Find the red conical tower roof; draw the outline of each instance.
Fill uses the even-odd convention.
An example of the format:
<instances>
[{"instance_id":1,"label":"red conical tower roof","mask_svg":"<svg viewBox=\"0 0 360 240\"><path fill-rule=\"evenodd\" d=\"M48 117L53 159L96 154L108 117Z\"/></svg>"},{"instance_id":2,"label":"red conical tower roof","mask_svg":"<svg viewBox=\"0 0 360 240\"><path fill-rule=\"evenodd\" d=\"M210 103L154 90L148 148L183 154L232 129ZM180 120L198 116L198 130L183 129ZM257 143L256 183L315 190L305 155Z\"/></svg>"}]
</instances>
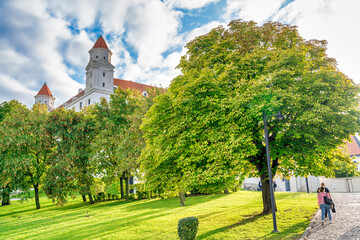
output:
<instances>
[{"instance_id":1,"label":"red conical tower roof","mask_svg":"<svg viewBox=\"0 0 360 240\"><path fill-rule=\"evenodd\" d=\"M46 83L44 83L44 84L40 90L37 95L45 95L53 97L53 96Z\"/></svg>"},{"instance_id":2,"label":"red conical tower roof","mask_svg":"<svg viewBox=\"0 0 360 240\"><path fill-rule=\"evenodd\" d=\"M95 43L93 47L94 48L103 48L108 49L107 45L105 41L102 36L100 36Z\"/></svg>"}]
</instances>

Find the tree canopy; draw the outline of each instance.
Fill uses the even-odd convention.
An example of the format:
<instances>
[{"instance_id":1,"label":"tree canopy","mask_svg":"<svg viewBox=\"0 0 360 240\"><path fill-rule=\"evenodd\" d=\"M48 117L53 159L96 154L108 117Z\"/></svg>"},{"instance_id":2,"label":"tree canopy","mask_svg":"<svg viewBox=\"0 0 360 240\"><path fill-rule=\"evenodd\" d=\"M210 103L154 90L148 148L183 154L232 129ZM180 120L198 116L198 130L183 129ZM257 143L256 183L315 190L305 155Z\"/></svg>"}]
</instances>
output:
<instances>
[{"instance_id":1,"label":"tree canopy","mask_svg":"<svg viewBox=\"0 0 360 240\"><path fill-rule=\"evenodd\" d=\"M334 162L341 154L337 148L359 128L358 96L360 87L338 69L335 60L326 55L326 41L306 40L300 36L295 26L286 25L276 22L269 22L259 26L254 22L237 20L229 23L227 27L219 26L208 33L193 40L186 45L188 51L179 64L182 74L173 80L166 94L159 97L149 112L143 125L147 145L144 154L144 164L149 183L155 183L154 179L161 179L168 189L181 188L218 181L225 186L228 178L232 179L237 175L246 174L260 176L263 186L264 213L270 212L270 197L264 138L263 114L272 115L281 110L286 119L279 121L269 117L268 126L273 174L287 176L332 175Z\"/></svg>"}]
</instances>

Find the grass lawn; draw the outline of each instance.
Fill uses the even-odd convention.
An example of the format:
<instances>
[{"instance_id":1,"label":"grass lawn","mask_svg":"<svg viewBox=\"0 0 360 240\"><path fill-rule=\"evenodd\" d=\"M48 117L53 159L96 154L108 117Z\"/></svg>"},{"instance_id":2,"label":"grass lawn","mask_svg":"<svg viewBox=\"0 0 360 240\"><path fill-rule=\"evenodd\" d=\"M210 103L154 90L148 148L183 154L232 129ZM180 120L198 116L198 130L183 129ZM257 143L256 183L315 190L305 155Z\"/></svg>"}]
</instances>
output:
<instances>
[{"instance_id":1,"label":"grass lawn","mask_svg":"<svg viewBox=\"0 0 360 240\"><path fill-rule=\"evenodd\" d=\"M180 207L178 198L161 200L144 200L128 202L122 201L110 201L98 203L91 205L87 202L83 203L81 197L71 201L63 207L56 207L45 197L40 198L42 209L36 210L34 200L30 200L23 204L13 200L10 206L0 207L0 239L133 239L177 239L177 221L184 217L194 216L199 219L199 230L196 239L299 239L307 227L317 209L316 194L275 192L278 207L277 220L279 233L271 233L273 227L271 214L265 216L259 215L262 209L261 192L241 191L237 193L188 197L186 201L186 207ZM90 216L86 218L87 212Z\"/></svg>"}]
</instances>

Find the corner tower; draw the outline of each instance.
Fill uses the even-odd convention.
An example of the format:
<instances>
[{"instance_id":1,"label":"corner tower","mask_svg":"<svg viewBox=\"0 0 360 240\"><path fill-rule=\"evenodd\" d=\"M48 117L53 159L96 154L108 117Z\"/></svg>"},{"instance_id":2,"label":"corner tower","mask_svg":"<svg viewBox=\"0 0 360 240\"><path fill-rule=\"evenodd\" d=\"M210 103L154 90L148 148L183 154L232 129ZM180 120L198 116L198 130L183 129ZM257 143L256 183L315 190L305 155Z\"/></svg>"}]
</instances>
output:
<instances>
[{"instance_id":1,"label":"corner tower","mask_svg":"<svg viewBox=\"0 0 360 240\"><path fill-rule=\"evenodd\" d=\"M35 104L39 103L42 104L46 104L49 108L50 110L54 109L54 105L55 99L53 96L46 83L44 83L44 84L38 93L34 96L35 100Z\"/></svg>"},{"instance_id":2,"label":"corner tower","mask_svg":"<svg viewBox=\"0 0 360 240\"><path fill-rule=\"evenodd\" d=\"M111 63L111 59L112 53L108 48L106 42L101 35L97 40L92 48L89 52L90 58L89 62L86 68L86 84L85 93L97 90L102 92L113 93L114 77L114 67Z\"/></svg>"}]
</instances>

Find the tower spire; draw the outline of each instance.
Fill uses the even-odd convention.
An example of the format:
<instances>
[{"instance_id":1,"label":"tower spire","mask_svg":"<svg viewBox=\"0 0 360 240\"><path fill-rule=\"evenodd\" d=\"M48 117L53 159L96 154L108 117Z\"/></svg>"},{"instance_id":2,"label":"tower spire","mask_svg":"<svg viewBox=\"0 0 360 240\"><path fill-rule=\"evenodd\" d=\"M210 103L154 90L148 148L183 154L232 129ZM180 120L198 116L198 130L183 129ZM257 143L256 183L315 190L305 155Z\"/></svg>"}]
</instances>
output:
<instances>
[{"instance_id":1,"label":"tower spire","mask_svg":"<svg viewBox=\"0 0 360 240\"><path fill-rule=\"evenodd\" d=\"M52 94L46 83L47 82L45 82L37 94L37 95L33 96L35 97L35 104L39 103L42 104L46 104L49 108L51 111L54 107L54 103L55 99Z\"/></svg>"},{"instance_id":2,"label":"tower spire","mask_svg":"<svg viewBox=\"0 0 360 240\"><path fill-rule=\"evenodd\" d=\"M92 49L97 48L104 48L109 50L107 45L105 41L101 35L100 36L95 43Z\"/></svg>"}]
</instances>

